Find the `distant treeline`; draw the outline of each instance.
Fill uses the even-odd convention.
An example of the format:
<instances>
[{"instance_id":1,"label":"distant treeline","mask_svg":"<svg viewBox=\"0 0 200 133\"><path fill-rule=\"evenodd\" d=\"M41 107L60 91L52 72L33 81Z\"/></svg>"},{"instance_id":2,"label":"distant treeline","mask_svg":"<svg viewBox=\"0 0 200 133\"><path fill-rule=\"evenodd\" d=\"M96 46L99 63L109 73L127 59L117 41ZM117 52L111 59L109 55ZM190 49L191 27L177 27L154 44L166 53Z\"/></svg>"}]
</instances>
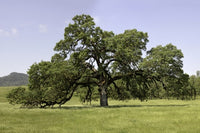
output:
<instances>
[{"instance_id":1,"label":"distant treeline","mask_svg":"<svg viewBox=\"0 0 200 133\"><path fill-rule=\"evenodd\" d=\"M10 73L8 76L0 77L0 86L16 86L27 85L28 83L28 75L23 73L19 73L13 72L14 73Z\"/></svg>"}]
</instances>

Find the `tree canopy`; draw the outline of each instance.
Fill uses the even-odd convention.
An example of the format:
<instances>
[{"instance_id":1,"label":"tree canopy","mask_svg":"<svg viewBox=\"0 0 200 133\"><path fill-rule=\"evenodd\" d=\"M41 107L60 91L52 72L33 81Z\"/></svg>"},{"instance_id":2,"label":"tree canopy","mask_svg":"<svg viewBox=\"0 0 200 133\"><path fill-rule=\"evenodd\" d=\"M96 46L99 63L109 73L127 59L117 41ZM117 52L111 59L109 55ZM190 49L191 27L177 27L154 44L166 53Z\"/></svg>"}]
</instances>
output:
<instances>
[{"instance_id":1,"label":"tree canopy","mask_svg":"<svg viewBox=\"0 0 200 133\"><path fill-rule=\"evenodd\" d=\"M148 51L146 58L143 58L143 54L146 49L146 46L148 42L148 34L135 29L129 30L125 30L124 33L116 34L110 31L103 31L100 27L96 27L93 19L90 15L78 15L73 18L73 23L69 24L65 29L64 38L57 43L54 49L57 53L52 57L51 61L36 63L32 65L28 72L29 76L29 93L38 97L34 100L37 107L38 106L43 107L57 104L61 105L70 100L74 93L81 93L83 101L87 100L91 101L94 97L94 95L98 94L100 98L100 106L108 106L108 96L115 99L121 100L133 98L138 98L141 100L148 99L152 87L155 85L161 84L166 91L173 88L174 92L179 92L187 82L188 78L186 74L184 74L182 68L183 66L182 61L183 55L181 51L171 44L169 44L163 47L159 46ZM22 102L22 104L28 105L30 104L25 104L27 102ZM12 99L12 95L7 97ZM21 92L26 93L23 90Z\"/></svg>"},{"instance_id":2,"label":"tree canopy","mask_svg":"<svg viewBox=\"0 0 200 133\"><path fill-rule=\"evenodd\" d=\"M64 40L62 40L56 44L54 50L59 52L59 55L65 59L70 56L70 58L74 59L74 66L81 66L89 71L86 75L82 74L82 79L89 81L84 85L88 86L92 83L97 86L100 94L100 102L101 106L108 106L107 99L107 90L110 85L113 84L117 87L115 81L129 76L135 75L139 72L138 65L142 60L142 51L146 49L146 43L148 42L148 38L147 33L140 32L136 30L127 30L122 34L116 35L112 32L104 31L99 27L95 27L95 24L92 18L88 15L82 15L80 16L75 16L73 19L75 24L69 24L69 26L65 28ZM92 80L94 82L89 82Z\"/></svg>"},{"instance_id":3,"label":"tree canopy","mask_svg":"<svg viewBox=\"0 0 200 133\"><path fill-rule=\"evenodd\" d=\"M168 96L172 96L181 97L186 96L185 90L188 84L189 75L183 73L182 66L183 68L183 63L181 59L183 58L183 53L173 45L171 44L167 44L169 45L163 46L160 45L154 48L153 48L147 52L147 56L143 61L140 66L144 69L142 70L148 70L154 78L154 84L155 82L158 87L157 83L160 82L160 83L163 88L167 93Z\"/></svg>"}]
</instances>

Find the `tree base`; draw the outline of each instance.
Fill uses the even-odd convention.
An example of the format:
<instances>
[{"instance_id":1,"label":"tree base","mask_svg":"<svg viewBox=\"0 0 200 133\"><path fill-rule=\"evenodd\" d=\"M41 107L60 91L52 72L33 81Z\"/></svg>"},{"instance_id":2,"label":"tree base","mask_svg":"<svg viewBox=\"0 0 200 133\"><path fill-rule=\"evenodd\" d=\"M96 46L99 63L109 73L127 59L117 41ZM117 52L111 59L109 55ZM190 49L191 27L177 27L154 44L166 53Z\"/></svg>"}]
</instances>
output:
<instances>
[{"instance_id":1,"label":"tree base","mask_svg":"<svg viewBox=\"0 0 200 133\"><path fill-rule=\"evenodd\" d=\"M100 106L104 107L108 106L108 102L107 95L105 92L105 90L103 94L102 92L100 95Z\"/></svg>"}]
</instances>

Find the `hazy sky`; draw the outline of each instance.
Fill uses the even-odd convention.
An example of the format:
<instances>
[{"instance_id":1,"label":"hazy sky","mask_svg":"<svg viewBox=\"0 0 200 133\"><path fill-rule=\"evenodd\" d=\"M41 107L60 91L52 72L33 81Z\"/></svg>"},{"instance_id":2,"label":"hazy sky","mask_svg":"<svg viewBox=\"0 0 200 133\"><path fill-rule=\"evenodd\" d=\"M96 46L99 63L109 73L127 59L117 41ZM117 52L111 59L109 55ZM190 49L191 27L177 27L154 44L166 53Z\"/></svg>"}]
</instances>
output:
<instances>
[{"instance_id":1,"label":"hazy sky","mask_svg":"<svg viewBox=\"0 0 200 133\"><path fill-rule=\"evenodd\" d=\"M176 45L178 49L181 49L184 55L183 64L184 62L184 71L190 75L195 74L197 70L200 70L200 0L0 0L0 72L0 76L5 76L12 72L21 72L25 73L33 63L43 60L50 60L52 55L55 53L53 49L55 45L59 40L63 39L64 29L71 21L72 17L78 14L88 14L95 18L95 23L104 30L112 31L117 34L122 32L127 29L135 29L148 33L150 42L147 45L148 50L149 49L158 45L165 45L169 43Z\"/></svg>"}]
</instances>

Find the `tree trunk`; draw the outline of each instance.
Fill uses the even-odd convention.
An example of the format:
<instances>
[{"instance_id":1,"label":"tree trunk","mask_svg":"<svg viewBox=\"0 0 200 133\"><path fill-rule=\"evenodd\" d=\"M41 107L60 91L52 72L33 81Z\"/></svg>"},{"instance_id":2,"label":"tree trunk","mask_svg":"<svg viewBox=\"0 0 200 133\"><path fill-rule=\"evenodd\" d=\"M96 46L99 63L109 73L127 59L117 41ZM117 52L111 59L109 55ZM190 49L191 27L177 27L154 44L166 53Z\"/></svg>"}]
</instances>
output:
<instances>
[{"instance_id":1,"label":"tree trunk","mask_svg":"<svg viewBox=\"0 0 200 133\"><path fill-rule=\"evenodd\" d=\"M196 100L196 88L194 86L194 100Z\"/></svg>"},{"instance_id":2,"label":"tree trunk","mask_svg":"<svg viewBox=\"0 0 200 133\"><path fill-rule=\"evenodd\" d=\"M104 86L101 86L100 89L100 106L108 106L107 94L106 90L108 89Z\"/></svg>"}]
</instances>

